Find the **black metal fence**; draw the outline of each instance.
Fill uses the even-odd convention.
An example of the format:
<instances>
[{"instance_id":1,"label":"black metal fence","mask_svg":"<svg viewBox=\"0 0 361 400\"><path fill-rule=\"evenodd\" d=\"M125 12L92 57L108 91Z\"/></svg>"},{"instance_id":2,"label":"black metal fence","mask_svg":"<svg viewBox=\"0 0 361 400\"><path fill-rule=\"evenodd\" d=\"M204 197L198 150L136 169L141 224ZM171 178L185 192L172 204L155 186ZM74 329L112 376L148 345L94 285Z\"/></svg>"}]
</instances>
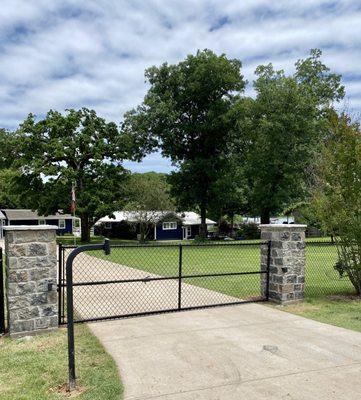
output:
<instances>
[{"instance_id":1,"label":"black metal fence","mask_svg":"<svg viewBox=\"0 0 361 400\"><path fill-rule=\"evenodd\" d=\"M306 272L305 295L306 299L320 298L322 297L342 295L350 293L354 293L354 289L348 277L337 265L339 260L336 243L329 241L311 241L306 243Z\"/></svg>"},{"instance_id":2,"label":"black metal fence","mask_svg":"<svg viewBox=\"0 0 361 400\"><path fill-rule=\"evenodd\" d=\"M6 329L5 320L5 296L4 277L4 271L3 254L3 250L0 246L0 334L5 333Z\"/></svg>"},{"instance_id":3,"label":"black metal fence","mask_svg":"<svg viewBox=\"0 0 361 400\"><path fill-rule=\"evenodd\" d=\"M243 303L267 300L267 291L262 292L262 283L268 280L268 269L260 271L260 246L269 246L269 242L255 243L230 243L192 244L111 245L111 254L105 255L101 250L87 251L80 254L73 261L73 298L75 313L75 322L80 322L127 317ZM65 311L66 278L65 271L66 259L75 246L65 246L59 245L59 324L66 324Z\"/></svg>"}]
</instances>

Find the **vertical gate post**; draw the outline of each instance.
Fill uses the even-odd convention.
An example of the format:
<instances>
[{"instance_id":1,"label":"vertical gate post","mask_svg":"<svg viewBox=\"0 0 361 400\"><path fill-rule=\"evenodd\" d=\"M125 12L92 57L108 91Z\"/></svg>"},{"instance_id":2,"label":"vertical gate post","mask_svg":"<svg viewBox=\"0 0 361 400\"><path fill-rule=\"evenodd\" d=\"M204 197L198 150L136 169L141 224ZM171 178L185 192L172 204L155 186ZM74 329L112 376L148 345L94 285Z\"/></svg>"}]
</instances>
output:
<instances>
[{"instance_id":1,"label":"vertical gate post","mask_svg":"<svg viewBox=\"0 0 361 400\"><path fill-rule=\"evenodd\" d=\"M62 245L63 244L59 243L58 248L58 325L61 325L62 321L62 297L63 281L62 274L63 276L62 267L62 258L63 254L62 249Z\"/></svg>"},{"instance_id":2,"label":"vertical gate post","mask_svg":"<svg viewBox=\"0 0 361 400\"><path fill-rule=\"evenodd\" d=\"M0 246L0 334L5 332L5 305L4 298L5 294L4 289L3 266L3 250Z\"/></svg>"},{"instance_id":3,"label":"vertical gate post","mask_svg":"<svg viewBox=\"0 0 361 400\"><path fill-rule=\"evenodd\" d=\"M67 327L68 349L68 363L69 385L70 392L76 388L75 358L74 318L73 284L73 263L76 256L83 252L91 250L104 250L105 255L110 255L110 243L109 239L105 239L103 244L84 245L76 248L68 255L66 262L66 271L67 305Z\"/></svg>"},{"instance_id":4,"label":"vertical gate post","mask_svg":"<svg viewBox=\"0 0 361 400\"><path fill-rule=\"evenodd\" d=\"M4 226L5 233L6 275L7 317L10 337L19 337L54 330L58 328L57 285L57 261L56 232L57 226L48 225Z\"/></svg>"},{"instance_id":5,"label":"vertical gate post","mask_svg":"<svg viewBox=\"0 0 361 400\"><path fill-rule=\"evenodd\" d=\"M269 300L282 304L287 304L299 301L304 298L305 273L305 233L306 225L286 224L270 224L266 225L261 225L261 240L265 240L270 241L272 247L262 246L261 251L261 270L266 271L268 266L269 279L263 279L262 284L262 290L264 297L268 297Z\"/></svg>"},{"instance_id":6,"label":"vertical gate post","mask_svg":"<svg viewBox=\"0 0 361 400\"><path fill-rule=\"evenodd\" d=\"M182 255L182 250L183 248L181 242L179 245L179 262L178 281L178 310L181 310L182 298L182 262L183 264Z\"/></svg>"}]
</instances>

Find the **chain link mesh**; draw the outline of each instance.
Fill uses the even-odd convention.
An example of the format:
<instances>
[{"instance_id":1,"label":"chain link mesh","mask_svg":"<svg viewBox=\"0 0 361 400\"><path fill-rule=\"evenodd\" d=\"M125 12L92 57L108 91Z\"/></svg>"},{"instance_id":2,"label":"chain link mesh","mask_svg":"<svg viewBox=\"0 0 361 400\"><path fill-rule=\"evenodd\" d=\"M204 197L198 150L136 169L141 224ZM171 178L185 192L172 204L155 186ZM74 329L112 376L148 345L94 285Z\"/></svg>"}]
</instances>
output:
<instances>
[{"instance_id":1,"label":"chain link mesh","mask_svg":"<svg viewBox=\"0 0 361 400\"><path fill-rule=\"evenodd\" d=\"M90 320L122 317L143 314L239 303L249 301L258 301L265 300L261 293L261 277L265 272L260 271L260 243L226 243L228 244L150 245L111 245L111 254L107 255L97 250L81 253L75 259L73 265L73 289L76 320ZM64 270L67 257L74 248L73 246L62 246L62 267Z\"/></svg>"},{"instance_id":2,"label":"chain link mesh","mask_svg":"<svg viewBox=\"0 0 361 400\"><path fill-rule=\"evenodd\" d=\"M341 269L337 269L337 263L339 260L336 243L319 241L317 242L308 242L306 246L306 268L305 291L305 299L320 298L327 296L353 293L354 291L352 284L347 276Z\"/></svg>"}]
</instances>

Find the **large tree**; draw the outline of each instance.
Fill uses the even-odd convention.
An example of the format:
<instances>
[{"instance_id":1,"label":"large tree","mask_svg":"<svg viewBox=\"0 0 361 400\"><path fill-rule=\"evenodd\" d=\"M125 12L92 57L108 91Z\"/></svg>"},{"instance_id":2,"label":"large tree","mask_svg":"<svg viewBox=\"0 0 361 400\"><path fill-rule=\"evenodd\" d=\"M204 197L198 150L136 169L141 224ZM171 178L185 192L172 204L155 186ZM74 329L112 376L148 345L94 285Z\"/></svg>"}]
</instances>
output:
<instances>
[{"instance_id":1,"label":"large tree","mask_svg":"<svg viewBox=\"0 0 361 400\"><path fill-rule=\"evenodd\" d=\"M164 64L159 67L152 67L146 70L146 78L150 86L142 104L137 108L127 113L123 127L127 132L131 132L141 146L146 145L150 151L159 148L164 156L169 157L178 170L171 174L172 192L176 199L179 207L199 209L201 217L200 235L204 237L206 233L206 216L212 196L214 182L219 179L226 162L231 128L227 115L239 93L243 91L245 84L241 71L241 61L234 59L229 59L224 55L218 56L208 49L188 56L185 60L175 65Z\"/></svg>"},{"instance_id":2,"label":"large tree","mask_svg":"<svg viewBox=\"0 0 361 400\"><path fill-rule=\"evenodd\" d=\"M256 69L257 78L253 85L257 96L253 99L241 100L233 113L239 113L239 120L236 129L243 139L246 134L248 142L240 141L242 151L240 159L244 166L245 179L247 183L249 211L252 215L260 214L262 223L269 223L271 215L280 212L292 203L303 200L307 189L306 181L313 159L317 156L320 144L327 131L327 115L333 101L339 101L344 96L344 89L340 82L340 76L331 72L321 61L321 52L313 49L309 57L296 63L296 72L289 77L282 71L276 71L271 64L260 66Z\"/></svg>"},{"instance_id":3,"label":"large tree","mask_svg":"<svg viewBox=\"0 0 361 400\"><path fill-rule=\"evenodd\" d=\"M144 242L146 239L150 229L164 213L165 216L170 211L174 210L174 203L170 195L170 187L166 180L166 175L152 172L142 174L138 173L132 174L126 186L126 203L124 210L130 212L132 219L140 226L140 241Z\"/></svg>"},{"instance_id":4,"label":"large tree","mask_svg":"<svg viewBox=\"0 0 361 400\"><path fill-rule=\"evenodd\" d=\"M18 144L20 144L18 162L22 169L22 175L19 182L22 197L27 199L42 214L49 214L60 209L69 210L72 185L75 185L76 197L76 213L81 219L81 241L89 241L91 227L97 218L109 214L121 208L124 182L127 172L121 164L121 160L132 157L130 142L124 134L120 134L116 124L112 122L107 122L98 116L95 111L83 108L79 110L67 110L65 114L50 110L45 118L37 122L32 114L22 123L16 135Z\"/></svg>"},{"instance_id":5,"label":"large tree","mask_svg":"<svg viewBox=\"0 0 361 400\"><path fill-rule=\"evenodd\" d=\"M332 234L336 241L338 247L342 270L349 278L359 295L361 294L361 134L360 125L352 122L346 114L338 117L335 113L331 118L330 134L323 145L321 154L317 162L317 175L312 204L324 230Z\"/></svg>"}]
</instances>

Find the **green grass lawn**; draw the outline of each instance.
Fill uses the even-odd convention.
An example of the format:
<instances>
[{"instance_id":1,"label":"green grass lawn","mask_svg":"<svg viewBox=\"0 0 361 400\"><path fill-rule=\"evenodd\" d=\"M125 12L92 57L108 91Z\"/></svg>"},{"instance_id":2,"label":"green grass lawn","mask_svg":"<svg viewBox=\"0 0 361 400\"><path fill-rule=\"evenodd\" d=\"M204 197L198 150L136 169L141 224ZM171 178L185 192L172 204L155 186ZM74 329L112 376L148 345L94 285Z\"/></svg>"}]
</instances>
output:
<instances>
[{"instance_id":1,"label":"green grass lawn","mask_svg":"<svg viewBox=\"0 0 361 400\"><path fill-rule=\"evenodd\" d=\"M251 271L249 272L259 271L260 265L260 257L259 244L243 245L229 243L220 245L188 245L182 246L182 276L191 275L240 272ZM107 256L101 251L94 251L93 255L119 264L146 271L160 276L171 277L178 277L179 263L179 247L175 245L163 245L165 246L131 247L124 246L111 249L111 254ZM233 276L221 277L185 278L183 282L206 288L239 298L260 297L260 274Z\"/></svg>"},{"instance_id":2,"label":"green grass lawn","mask_svg":"<svg viewBox=\"0 0 361 400\"><path fill-rule=\"evenodd\" d=\"M307 298L301 303L295 305L283 306L276 306L278 309L322 322L349 329L355 330L361 332L361 298L356 298L352 296L329 296L322 298Z\"/></svg>"},{"instance_id":3,"label":"green grass lawn","mask_svg":"<svg viewBox=\"0 0 361 400\"><path fill-rule=\"evenodd\" d=\"M66 390L68 373L67 364L67 346L66 329L60 329L56 333L40 335L29 339L20 339L14 340L4 337L0 338L0 400L37 400L64 399L69 398L69 394ZM80 326L76 325L75 329L76 363L79 390L71 396L82 400L121 399L123 390L115 363L84 324Z\"/></svg>"}]
</instances>

